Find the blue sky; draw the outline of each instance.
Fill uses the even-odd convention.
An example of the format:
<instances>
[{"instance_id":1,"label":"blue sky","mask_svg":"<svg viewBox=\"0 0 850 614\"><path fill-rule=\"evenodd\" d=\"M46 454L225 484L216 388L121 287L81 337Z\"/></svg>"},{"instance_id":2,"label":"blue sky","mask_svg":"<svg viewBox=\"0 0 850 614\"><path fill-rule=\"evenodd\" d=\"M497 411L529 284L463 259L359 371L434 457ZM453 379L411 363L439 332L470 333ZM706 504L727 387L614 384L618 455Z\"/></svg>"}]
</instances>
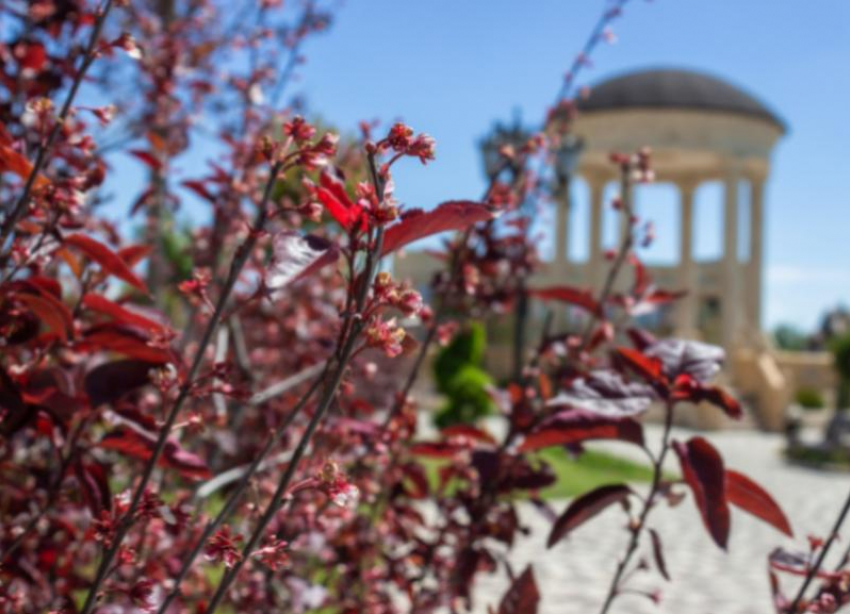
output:
<instances>
[{"instance_id":1,"label":"blue sky","mask_svg":"<svg viewBox=\"0 0 850 614\"><path fill-rule=\"evenodd\" d=\"M632 0L615 26L618 43L599 48L585 82L627 70L661 66L683 67L708 71L743 86L772 106L788 123L791 131L776 149L767 197L766 316L770 326L782 321L812 327L825 308L850 301L850 200L845 182L850 178L848 103L850 99L850 3L845 0L654 0ZM343 129L354 130L361 119L403 120L438 139L438 160L425 169L411 163L397 173L398 194L408 205L428 207L446 199L479 196L484 183L475 144L495 119L509 119L516 108L528 122L536 123L553 99L565 71L603 8L604 0L348 0L341 5L330 33L311 40L294 91L304 95L310 108ZM656 222L660 239L650 257L663 260L673 254L677 224L673 194L661 187L640 199L646 215ZM697 249L709 254L717 240L717 214L706 204L697 217ZM698 199L698 207L718 194L709 185Z\"/></svg>"}]
</instances>

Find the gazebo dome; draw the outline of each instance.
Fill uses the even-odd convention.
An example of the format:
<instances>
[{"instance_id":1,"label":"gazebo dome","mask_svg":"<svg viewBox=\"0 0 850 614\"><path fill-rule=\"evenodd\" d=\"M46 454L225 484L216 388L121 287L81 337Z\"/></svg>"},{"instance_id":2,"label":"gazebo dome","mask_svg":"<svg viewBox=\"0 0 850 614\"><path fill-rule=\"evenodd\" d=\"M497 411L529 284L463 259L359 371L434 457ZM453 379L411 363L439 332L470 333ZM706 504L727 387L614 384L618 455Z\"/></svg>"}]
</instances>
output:
<instances>
[{"instance_id":1,"label":"gazebo dome","mask_svg":"<svg viewBox=\"0 0 850 614\"><path fill-rule=\"evenodd\" d=\"M785 124L771 109L749 93L721 79L695 71L675 69L657 69L629 73L600 82L593 86L588 97L579 102L579 109L586 114L592 114L596 112L641 109L671 109L729 113L764 119L784 132Z\"/></svg>"}]
</instances>

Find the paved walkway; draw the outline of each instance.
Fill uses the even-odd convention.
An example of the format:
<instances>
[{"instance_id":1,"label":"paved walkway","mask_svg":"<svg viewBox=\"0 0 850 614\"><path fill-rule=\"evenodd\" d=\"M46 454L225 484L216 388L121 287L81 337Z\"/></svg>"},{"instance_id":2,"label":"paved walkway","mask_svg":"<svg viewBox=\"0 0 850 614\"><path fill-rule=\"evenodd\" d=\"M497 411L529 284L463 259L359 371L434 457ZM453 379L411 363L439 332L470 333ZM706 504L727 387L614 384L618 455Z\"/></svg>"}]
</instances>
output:
<instances>
[{"instance_id":1,"label":"paved walkway","mask_svg":"<svg viewBox=\"0 0 850 614\"><path fill-rule=\"evenodd\" d=\"M728 467L742 471L763 485L784 508L798 538L792 541L772 528L737 510L732 511L732 529L728 553L721 552L707 537L690 495L678 508L657 507L650 518L650 525L659 532L665 548L668 569L673 581L667 584L654 570L635 578L632 585L651 590L662 589L662 602L657 606L644 597L624 595L615 604L611 613L630 614L773 614L765 558L775 546L804 547L809 534L826 535L850 486L850 474L821 472L788 466L780 457L782 437L747 431L711 433L706 435L724 455ZM542 594L541 614L592 614L598 612L619 557L624 550L627 534L622 528L625 515L616 508L609 509L579 529L551 550L546 550L545 541L550 525L530 506L523 506L520 517L532 531L531 536L518 540L511 559L519 573L527 563L532 561ZM485 613L487 604L495 605L507 586L504 576L481 576L476 587L476 614ZM605 444L604 449L627 456L636 451L622 444ZM647 433L650 442L658 442L661 431L657 426L648 426ZM677 429L675 437L685 439L694 433ZM652 557L645 541L638 552ZM555 502L559 514L567 502ZM846 542L835 549L842 551Z\"/></svg>"}]
</instances>

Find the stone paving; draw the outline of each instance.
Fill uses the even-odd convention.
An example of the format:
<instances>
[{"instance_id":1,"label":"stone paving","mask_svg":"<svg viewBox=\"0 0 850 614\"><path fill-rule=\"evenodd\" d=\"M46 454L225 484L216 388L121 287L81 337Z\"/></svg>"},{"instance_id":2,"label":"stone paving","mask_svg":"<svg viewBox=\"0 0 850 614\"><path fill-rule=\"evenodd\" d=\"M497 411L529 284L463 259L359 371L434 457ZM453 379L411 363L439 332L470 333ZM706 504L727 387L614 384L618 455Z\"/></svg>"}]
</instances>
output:
<instances>
[{"instance_id":1,"label":"stone paving","mask_svg":"<svg viewBox=\"0 0 850 614\"><path fill-rule=\"evenodd\" d=\"M740 470L762 484L786 510L797 537L795 542L740 510L733 510L729 552L722 552L708 539L690 495L678 508L658 507L650 518L650 525L658 531L664 544L668 569L674 581L667 583L654 571L634 579L634 586L663 591L660 606L636 595L621 595L612 609L612 614L773 614L765 558L775 546L804 547L808 534L826 535L850 487L850 474L823 472L789 466L781 459L782 437L749 431L725 431L706 435L725 456L727 467ZM622 530L624 515L614 507L597 516L551 550L544 548L549 525L531 505L521 508L521 518L532 530L530 537L519 539L510 558L518 573L531 561L542 593L540 614L597 613L628 535ZM481 576L476 587L476 614L485 614L488 605L496 606L507 585L504 576ZM613 453L645 459L640 452L621 444L607 444L602 446ZM650 443L659 441L662 429L651 425L646 430ZM678 428L674 436L683 440L694 434ZM567 502L554 502L557 513L561 513ZM639 551L651 557L646 540ZM838 543L836 555L848 545Z\"/></svg>"}]
</instances>

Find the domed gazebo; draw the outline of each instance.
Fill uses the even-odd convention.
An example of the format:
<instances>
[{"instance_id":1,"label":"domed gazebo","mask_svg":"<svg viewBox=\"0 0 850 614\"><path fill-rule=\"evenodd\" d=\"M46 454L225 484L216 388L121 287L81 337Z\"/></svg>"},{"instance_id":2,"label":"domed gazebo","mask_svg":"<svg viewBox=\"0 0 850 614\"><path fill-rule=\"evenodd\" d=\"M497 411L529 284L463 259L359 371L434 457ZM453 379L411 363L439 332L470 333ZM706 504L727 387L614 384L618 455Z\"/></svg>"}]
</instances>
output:
<instances>
[{"instance_id":1,"label":"domed gazebo","mask_svg":"<svg viewBox=\"0 0 850 614\"><path fill-rule=\"evenodd\" d=\"M769 174L771 150L787 129L781 119L755 97L719 78L688 70L648 70L633 72L598 83L580 104L574 132L585 142L577 172L589 185L591 198L590 255L588 264L578 267L568 262L566 245L557 245L553 269L562 271L565 263L586 286L600 287L604 276L602 236L604 186L618 178L608 158L611 151L630 152L644 146L652 147L657 182L673 184L678 189L681 211L679 263L674 267L653 267L657 280L667 287L690 288L689 296L677 306L674 321L675 334L687 337L712 337L699 313L719 309L717 341L730 350L755 343L761 326L764 185ZM694 219L694 192L701 183L720 180L724 187L723 257L718 261L695 263L693 253ZM748 260L739 260L739 207L749 206ZM558 208L559 243L567 237L569 203L565 200Z\"/></svg>"},{"instance_id":2,"label":"domed gazebo","mask_svg":"<svg viewBox=\"0 0 850 614\"><path fill-rule=\"evenodd\" d=\"M659 333L722 344L730 357L723 377L753 410L757 425L774 431L783 428L786 410L795 386L810 385L823 390L829 388L829 358L803 359L777 354L762 335L764 188L769 175L771 151L787 128L778 116L748 92L715 77L689 70L644 70L598 82L581 101L573 132L583 143L575 172L586 182L590 193L589 256L584 261L571 260L568 246L571 202L565 181L560 181L556 195L555 260L543 263L532 285L571 285L599 290L608 269L603 250L603 219L606 185L618 182L617 169L609 161L610 151L631 152L645 146L651 147L657 182L676 186L681 212L678 262L672 265L650 265L650 273L660 286L668 289L687 288L687 296L653 322ZM694 260L694 198L696 189L705 182L720 182L723 187L723 248L719 259ZM434 261L418 253L395 261L396 272L425 288L435 268ZM694 427L724 427L719 412L699 407L691 413ZM489 369L510 363L495 334L487 355ZM748 214L749 224L739 230L739 210ZM624 286L632 281L624 274L619 281ZM738 245L747 244L742 258Z\"/></svg>"}]
</instances>

